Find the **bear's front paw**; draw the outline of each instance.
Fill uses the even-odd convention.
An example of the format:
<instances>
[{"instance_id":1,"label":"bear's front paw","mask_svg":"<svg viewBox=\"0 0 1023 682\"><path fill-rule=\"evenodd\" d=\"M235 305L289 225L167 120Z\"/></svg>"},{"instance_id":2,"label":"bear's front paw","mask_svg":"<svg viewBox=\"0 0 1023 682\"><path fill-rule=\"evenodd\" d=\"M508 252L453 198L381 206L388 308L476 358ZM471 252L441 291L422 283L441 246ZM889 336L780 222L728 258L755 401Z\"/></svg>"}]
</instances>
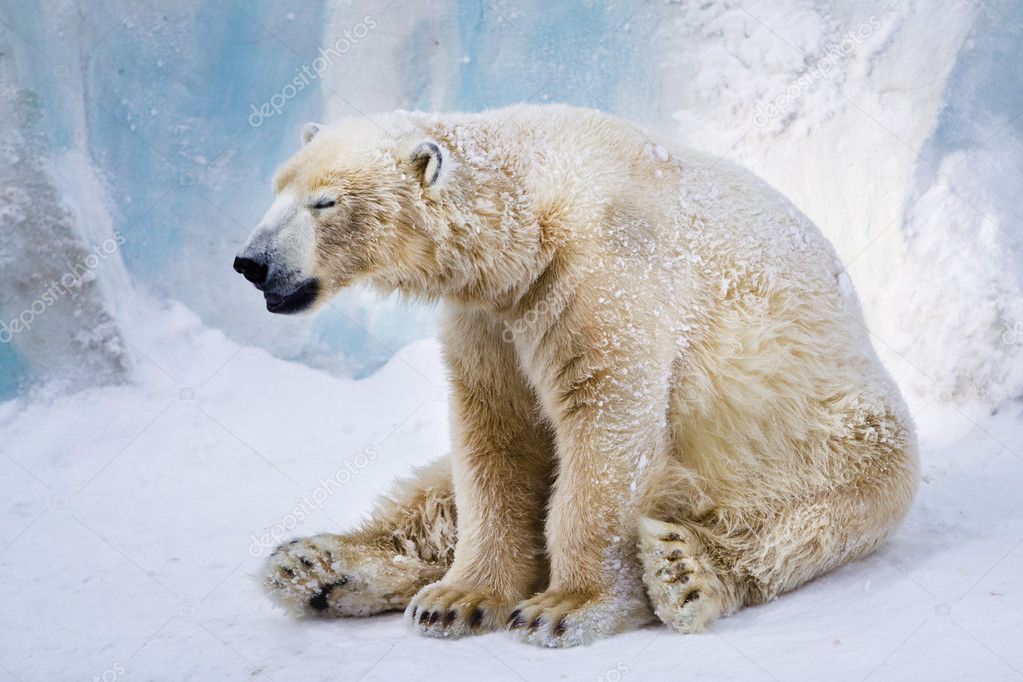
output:
<instances>
[{"instance_id":1,"label":"bear's front paw","mask_svg":"<svg viewBox=\"0 0 1023 682\"><path fill-rule=\"evenodd\" d=\"M548 591L537 595L518 604L507 619L507 628L523 641L546 647L564 647L588 644L600 637L627 631L641 626L651 621L653 615L645 601L637 599L614 599L577 592Z\"/></svg>"},{"instance_id":2,"label":"bear's front paw","mask_svg":"<svg viewBox=\"0 0 1023 682\"><path fill-rule=\"evenodd\" d=\"M475 634L480 634L498 629L511 609L512 601L454 584L439 582L425 587L412 599L405 612L406 619L412 628L425 635L439 637L458 637Z\"/></svg>"}]
</instances>

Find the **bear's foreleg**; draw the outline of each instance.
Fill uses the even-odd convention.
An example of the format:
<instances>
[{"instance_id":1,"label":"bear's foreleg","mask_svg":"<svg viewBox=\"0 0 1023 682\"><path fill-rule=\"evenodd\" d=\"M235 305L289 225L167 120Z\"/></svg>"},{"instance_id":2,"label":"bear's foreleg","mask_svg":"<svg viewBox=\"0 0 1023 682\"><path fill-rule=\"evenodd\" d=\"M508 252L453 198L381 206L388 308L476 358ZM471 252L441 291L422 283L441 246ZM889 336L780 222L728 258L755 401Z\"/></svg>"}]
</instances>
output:
<instances>
[{"instance_id":1,"label":"bear's foreleg","mask_svg":"<svg viewBox=\"0 0 1023 682\"><path fill-rule=\"evenodd\" d=\"M405 614L413 628L424 634L447 637L481 633L501 627L514 604L533 592L544 577L543 514L549 487L552 447L550 432L541 422L534 395L519 371L512 347L501 337L501 328L485 313L451 308L444 329L444 349L452 383L453 480L458 507L457 543L451 568L441 580L422 589L410 602Z\"/></svg>"},{"instance_id":2,"label":"bear's foreleg","mask_svg":"<svg viewBox=\"0 0 1023 682\"><path fill-rule=\"evenodd\" d=\"M637 526L644 494L668 455L666 418L672 348L659 337L656 324L649 325L647 334L638 334L634 339L616 337L616 345L605 344L606 336L591 337L593 346L585 347L586 338L575 334L562 341L558 359L544 364L554 370L537 381L542 385L545 408L555 422L558 471L546 524L546 539L550 562L550 583L545 591L515 606L507 626L524 641L544 646L569 646L587 643L596 638L637 628L654 618L642 581L642 570L636 555ZM545 337L549 343L557 343L556 330Z\"/></svg>"}]
</instances>

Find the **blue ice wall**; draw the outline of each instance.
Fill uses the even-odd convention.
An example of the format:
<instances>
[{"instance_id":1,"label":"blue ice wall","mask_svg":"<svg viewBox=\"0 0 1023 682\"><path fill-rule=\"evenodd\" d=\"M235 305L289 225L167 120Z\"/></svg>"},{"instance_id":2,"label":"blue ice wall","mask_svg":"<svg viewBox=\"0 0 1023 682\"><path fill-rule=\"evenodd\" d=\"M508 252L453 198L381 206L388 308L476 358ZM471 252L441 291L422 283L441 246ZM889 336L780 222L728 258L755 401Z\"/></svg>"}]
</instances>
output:
<instances>
[{"instance_id":1,"label":"blue ice wall","mask_svg":"<svg viewBox=\"0 0 1023 682\"><path fill-rule=\"evenodd\" d=\"M19 382L23 380L26 376L28 368L13 346L9 344L0 344L0 400L15 394L19 386Z\"/></svg>"},{"instance_id":2,"label":"blue ice wall","mask_svg":"<svg viewBox=\"0 0 1023 682\"><path fill-rule=\"evenodd\" d=\"M113 229L125 239L119 254L135 288L184 302L211 325L282 355L336 371L365 375L406 342L432 332L433 311L392 301L381 304L361 293L346 295L312 321L278 318L252 338L267 319L260 298L230 270L231 257L270 202L269 183L275 168L295 150L301 124L322 117L324 94L337 85L316 78L294 81L331 41L329 17L347 26L369 13L384 21L409 9L372 2L333 3L221 2L128 3L104 0L86 4L2 1L5 37L18 48L10 77L20 86L38 94L48 143L57 152L81 146L106 182ZM438 34L460 46L444 72L425 74L411 71L392 107L476 110L523 101L563 101L639 116L650 111L645 46L628 23L642 3L628 2L605 8L577 0L554 4L529 1L499 4L462 0L437 13ZM407 43L395 52L370 38L355 46L376 70L387 71L391 62L416 62L425 50L443 51L448 45ZM0 391L8 395L27 371L13 347L0 348ZM256 113L273 102L273 115ZM360 93L345 93L357 103ZM635 104L623 111L621 101Z\"/></svg>"},{"instance_id":3,"label":"blue ice wall","mask_svg":"<svg viewBox=\"0 0 1023 682\"><path fill-rule=\"evenodd\" d=\"M389 107L474 110L520 102L558 101L608 110L654 128L671 122L663 94L683 88L661 64L686 47L684 34L671 46L648 39L673 8L634 0L622 3L460 0L434 5L335 0L216 2L156 0L144 3L98 0L93 2L0 0L0 41L8 50L2 77L37 95L47 142L55 153L77 148L87 155L103 180L112 228L125 239L119 253L133 288L186 303L208 323L239 339L332 371L365 375L406 342L431 332L432 311L352 292L311 320L267 317L260 297L230 270L231 258L270 202L270 179L276 166L296 149L302 123L322 118L332 97L339 95L359 107L370 92L345 89L345 67L399 78L394 97L372 99ZM968 123L983 115L1006 118L1023 109L1021 82L1023 2L992 1L953 78L946 109L930 144L941 151L976 142L979 132ZM335 37L333 26L352 25L367 14L380 17L378 33L353 46L351 63L328 77L295 81ZM9 394L33 372L14 346L0 346L0 397ZM384 38L410 13L418 17L408 39L396 44ZM275 101L272 116L256 113ZM89 225L82 225L82 240L90 241ZM1011 123L1020 135L1021 118Z\"/></svg>"},{"instance_id":4,"label":"blue ice wall","mask_svg":"<svg viewBox=\"0 0 1023 682\"><path fill-rule=\"evenodd\" d=\"M1015 282L1023 282L1023 212L1019 200L1019 190L1023 183L1023 3L1016 0L992 0L982 5L973 36L963 51L949 80L946 99L933 134L920 155L932 159L941 159L957 152L966 152L964 161L954 166L961 182L953 183L953 192L957 198L997 225L1006 272L1015 275ZM935 181L930 164L920 164L927 175L917 180L925 188ZM1004 332L1011 334L1019 319L1008 315Z\"/></svg>"},{"instance_id":5,"label":"blue ice wall","mask_svg":"<svg viewBox=\"0 0 1023 682\"><path fill-rule=\"evenodd\" d=\"M949 81L948 96L932 141L937 149L967 149L990 140L990 134L1011 131L1022 138L1023 130L1023 27L1023 2L1011 0L993 0L985 3L978 18L973 39L963 52ZM997 127L984 136L985 128L990 125Z\"/></svg>"},{"instance_id":6,"label":"blue ice wall","mask_svg":"<svg viewBox=\"0 0 1023 682\"><path fill-rule=\"evenodd\" d=\"M632 119L648 119L653 111L654 88L652 82L650 43L643 40L657 14L640 14L645 2L626 2L600 6L585 0L557 2L522 1L510 5L490 3L479 0L462 0L458 3L457 26L462 52L457 68L457 90L449 104L453 109L472 111L524 102L559 102L611 111ZM510 50L508 44L513 37L516 49Z\"/></svg>"}]
</instances>

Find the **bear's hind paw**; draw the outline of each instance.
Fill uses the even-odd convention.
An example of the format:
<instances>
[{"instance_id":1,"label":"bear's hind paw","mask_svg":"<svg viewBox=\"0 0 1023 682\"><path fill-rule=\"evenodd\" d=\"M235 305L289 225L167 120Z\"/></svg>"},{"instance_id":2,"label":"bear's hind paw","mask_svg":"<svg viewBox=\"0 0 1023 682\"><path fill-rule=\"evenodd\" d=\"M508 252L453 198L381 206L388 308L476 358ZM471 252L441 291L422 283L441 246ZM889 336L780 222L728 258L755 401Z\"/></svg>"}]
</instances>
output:
<instances>
[{"instance_id":1,"label":"bear's hind paw","mask_svg":"<svg viewBox=\"0 0 1023 682\"><path fill-rule=\"evenodd\" d=\"M372 547L349 543L342 535L321 534L315 536L293 540L278 547L269 558L262 581L265 589L273 601L294 614L329 617L362 616L402 608L419 587L444 569L428 565L411 557L395 555Z\"/></svg>"},{"instance_id":2,"label":"bear's hind paw","mask_svg":"<svg viewBox=\"0 0 1023 682\"><path fill-rule=\"evenodd\" d=\"M714 619L734 610L734 596L709 559L702 543L694 533L683 526L644 518L640 530L639 554L644 568L643 577L650 600L659 619L674 629L686 633L704 631Z\"/></svg>"}]
</instances>

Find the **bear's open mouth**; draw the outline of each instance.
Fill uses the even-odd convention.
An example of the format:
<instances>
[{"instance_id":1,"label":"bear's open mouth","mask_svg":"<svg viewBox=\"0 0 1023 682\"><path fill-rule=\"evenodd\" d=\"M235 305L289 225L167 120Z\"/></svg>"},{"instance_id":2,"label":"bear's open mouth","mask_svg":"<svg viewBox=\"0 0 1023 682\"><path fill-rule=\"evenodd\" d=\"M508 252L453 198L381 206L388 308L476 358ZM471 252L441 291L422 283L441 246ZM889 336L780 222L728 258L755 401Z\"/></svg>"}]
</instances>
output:
<instances>
[{"instance_id":1,"label":"bear's open mouth","mask_svg":"<svg viewBox=\"0 0 1023 682\"><path fill-rule=\"evenodd\" d=\"M269 312L281 314L289 314L299 312L308 308L315 300L319 293L320 287L317 279L308 279L299 284L294 290L286 294L264 292L266 307Z\"/></svg>"}]
</instances>

